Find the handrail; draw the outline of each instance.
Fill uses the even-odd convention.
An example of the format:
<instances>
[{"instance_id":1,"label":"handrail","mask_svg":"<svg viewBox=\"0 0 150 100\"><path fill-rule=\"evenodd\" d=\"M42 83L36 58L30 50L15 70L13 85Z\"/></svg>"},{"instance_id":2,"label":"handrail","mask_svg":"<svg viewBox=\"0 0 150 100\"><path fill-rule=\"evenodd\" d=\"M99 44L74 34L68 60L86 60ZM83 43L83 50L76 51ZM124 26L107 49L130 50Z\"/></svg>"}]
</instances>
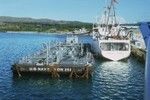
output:
<instances>
[{"instance_id":1,"label":"handrail","mask_svg":"<svg viewBox=\"0 0 150 100\"><path fill-rule=\"evenodd\" d=\"M147 22L142 22L144 23L140 23L140 29L144 39L147 49L146 59L145 70L145 93L144 100L150 100L150 30L149 23Z\"/></svg>"}]
</instances>

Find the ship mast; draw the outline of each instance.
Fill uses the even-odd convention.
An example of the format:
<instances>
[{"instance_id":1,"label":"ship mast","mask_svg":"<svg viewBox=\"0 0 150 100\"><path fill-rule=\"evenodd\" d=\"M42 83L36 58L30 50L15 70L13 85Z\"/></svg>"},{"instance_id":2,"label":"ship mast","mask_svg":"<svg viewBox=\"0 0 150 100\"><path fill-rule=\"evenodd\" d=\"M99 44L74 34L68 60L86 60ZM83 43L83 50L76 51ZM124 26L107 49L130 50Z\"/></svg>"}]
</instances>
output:
<instances>
[{"instance_id":1,"label":"ship mast","mask_svg":"<svg viewBox=\"0 0 150 100\"><path fill-rule=\"evenodd\" d=\"M117 1L115 0L111 0L110 5L109 5L106 7L107 9L106 24L105 22L106 26L106 32L104 33L109 32L110 35L110 28L111 30L112 26L116 26L117 25L116 16L115 7L115 3L117 3Z\"/></svg>"}]
</instances>

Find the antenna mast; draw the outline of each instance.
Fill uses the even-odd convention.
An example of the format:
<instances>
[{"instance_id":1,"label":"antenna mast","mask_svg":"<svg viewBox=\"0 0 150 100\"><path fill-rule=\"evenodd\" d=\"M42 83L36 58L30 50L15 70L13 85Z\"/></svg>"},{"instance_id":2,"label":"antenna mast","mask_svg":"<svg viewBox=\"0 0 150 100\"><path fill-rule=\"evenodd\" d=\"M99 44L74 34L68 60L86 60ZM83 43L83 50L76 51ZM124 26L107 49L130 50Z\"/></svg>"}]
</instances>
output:
<instances>
[{"instance_id":1,"label":"antenna mast","mask_svg":"<svg viewBox=\"0 0 150 100\"><path fill-rule=\"evenodd\" d=\"M109 31L111 27L117 24L116 17L115 7L115 3L117 3L117 1L115 0L111 0L110 5L109 4L106 8L107 12L107 16L106 20L107 18L106 23L106 31Z\"/></svg>"}]
</instances>

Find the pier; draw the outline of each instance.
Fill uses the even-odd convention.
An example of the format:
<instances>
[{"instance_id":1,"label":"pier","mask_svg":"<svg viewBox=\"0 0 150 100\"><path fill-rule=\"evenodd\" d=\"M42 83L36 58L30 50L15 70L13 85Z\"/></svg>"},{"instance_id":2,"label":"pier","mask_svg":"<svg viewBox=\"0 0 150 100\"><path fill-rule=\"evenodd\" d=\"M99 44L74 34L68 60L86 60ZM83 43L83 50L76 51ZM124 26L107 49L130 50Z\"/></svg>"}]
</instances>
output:
<instances>
[{"instance_id":1,"label":"pier","mask_svg":"<svg viewBox=\"0 0 150 100\"><path fill-rule=\"evenodd\" d=\"M142 34L140 28L139 30L139 25L141 24L138 23L136 24L127 24L122 27L126 27L129 31L130 32L130 36L131 50L131 55L139 61L143 63L145 62L146 58L146 47Z\"/></svg>"},{"instance_id":2,"label":"pier","mask_svg":"<svg viewBox=\"0 0 150 100\"><path fill-rule=\"evenodd\" d=\"M139 48L134 45L131 45L131 55L133 55L138 61L145 62L146 58L146 50L142 48Z\"/></svg>"}]
</instances>

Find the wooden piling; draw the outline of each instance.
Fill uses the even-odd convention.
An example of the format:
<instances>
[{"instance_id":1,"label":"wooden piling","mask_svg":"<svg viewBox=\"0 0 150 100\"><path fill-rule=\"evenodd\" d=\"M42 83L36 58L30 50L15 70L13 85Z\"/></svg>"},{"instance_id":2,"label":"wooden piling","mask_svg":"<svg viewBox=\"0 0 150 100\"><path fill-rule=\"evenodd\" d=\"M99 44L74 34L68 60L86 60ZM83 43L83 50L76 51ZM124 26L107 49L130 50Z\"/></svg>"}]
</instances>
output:
<instances>
[{"instance_id":1,"label":"wooden piling","mask_svg":"<svg viewBox=\"0 0 150 100\"><path fill-rule=\"evenodd\" d=\"M79 74L78 76L77 72L75 68L73 68L72 67L71 72L69 76L69 78L71 78L76 77L74 78L79 78Z\"/></svg>"},{"instance_id":2,"label":"wooden piling","mask_svg":"<svg viewBox=\"0 0 150 100\"><path fill-rule=\"evenodd\" d=\"M15 67L18 75L20 77L22 77L20 72L20 68L17 64Z\"/></svg>"},{"instance_id":3,"label":"wooden piling","mask_svg":"<svg viewBox=\"0 0 150 100\"><path fill-rule=\"evenodd\" d=\"M90 65L88 64L86 65L85 66L85 70L84 68L83 75L80 77L83 78L89 79L90 69Z\"/></svg>"},{"instance_id":4,"label":"wooden piling","mask_svg":"<svg viewBox=\"0 0 150 100\"><path fill-rule=\"evenodd\" d=\"M59 78L60 76L58 73L57 68L59 67L58 64L53 64L50 66L51 68L50 67L51 71L52 78Z\"/></svg>"}]
</instances>

